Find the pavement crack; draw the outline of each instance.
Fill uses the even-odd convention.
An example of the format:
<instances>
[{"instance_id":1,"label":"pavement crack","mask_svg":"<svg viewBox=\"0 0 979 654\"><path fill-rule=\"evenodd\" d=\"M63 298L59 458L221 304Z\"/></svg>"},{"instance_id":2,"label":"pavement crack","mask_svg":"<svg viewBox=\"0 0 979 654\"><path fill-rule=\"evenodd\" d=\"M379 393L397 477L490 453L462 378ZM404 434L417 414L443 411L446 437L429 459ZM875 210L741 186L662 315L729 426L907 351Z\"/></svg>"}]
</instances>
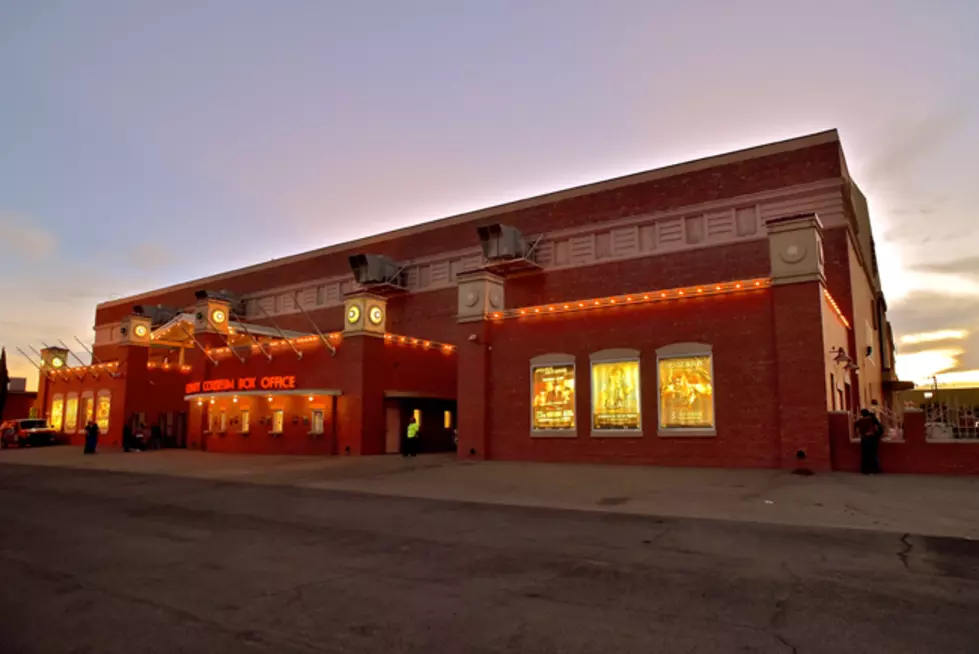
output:
<instances>
[{"instance_id":1,"label":"pavement crack","mask_svg":"<svg viewBox=\"0 0 979 654\"><path fill-rule=\"evenodd\" d=\"M774 634L775 638L782 644L788 648L794 654L798 654L799 651L797 647L791 643L784 637L778 634Z\"/></svg>"},{"instance_id":2,"label":"pavement crack","mask_svg":"<svg viewBox=\"0 0 979 654\"><path fill-rule=\"evenodd\" d=\"M906 533L901 536L900 541L903 545L903 549L897 553L898 558L900 559L905 569L910 571L909 560L909 556L913 548L913 544L908 540L910 536L910 533Z\"/></svg>"}]
</instances>

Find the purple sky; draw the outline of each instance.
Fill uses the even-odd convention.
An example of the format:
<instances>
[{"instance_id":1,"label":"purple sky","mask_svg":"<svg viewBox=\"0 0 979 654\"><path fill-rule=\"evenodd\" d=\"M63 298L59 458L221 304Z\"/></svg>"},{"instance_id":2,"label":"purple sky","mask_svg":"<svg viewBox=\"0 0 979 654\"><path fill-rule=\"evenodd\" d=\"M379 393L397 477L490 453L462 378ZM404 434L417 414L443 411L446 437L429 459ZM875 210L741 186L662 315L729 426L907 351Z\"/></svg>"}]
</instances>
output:
<instances>
[{"instance_id":1,"label":"purple sky","mask_svg":"<svg viewBox=\"0 0 979 654\"><path fill-rule=\"evenodd\" d=\"M975 209L979 204L979 2L749 0L681 3L638 0L331 2L326 0L28 1L0 0L0 341L10 349L76 335L90 341L95 302L503 201L833 127L841 132L852 173L870 199L885 285L898 335L954 330L902 348L901 374L918 378L932 368L979 369L979 257ZM12 374L36 376L26 361L11 351Z\"/></svg>"}]
</instances>

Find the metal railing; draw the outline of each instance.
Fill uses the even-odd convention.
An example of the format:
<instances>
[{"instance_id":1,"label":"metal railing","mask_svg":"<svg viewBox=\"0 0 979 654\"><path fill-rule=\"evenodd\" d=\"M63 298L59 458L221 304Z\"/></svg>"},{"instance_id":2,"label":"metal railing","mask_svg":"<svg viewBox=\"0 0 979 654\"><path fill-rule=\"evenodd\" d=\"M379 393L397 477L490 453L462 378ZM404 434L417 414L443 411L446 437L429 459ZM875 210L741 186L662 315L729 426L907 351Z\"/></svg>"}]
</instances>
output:
<instances>
[{"instance_id":1,"label":"metal railing","mask_svg":"<svg viewBox=\"0 0 979 654\"><path fill-rule=\"evenodd\" d=\"M979 406L952 404L944 402L925 404L921 408L925 415L925 433L928 440L944 441L965 440L979 440Z\"/></svg>"}]
</instances>

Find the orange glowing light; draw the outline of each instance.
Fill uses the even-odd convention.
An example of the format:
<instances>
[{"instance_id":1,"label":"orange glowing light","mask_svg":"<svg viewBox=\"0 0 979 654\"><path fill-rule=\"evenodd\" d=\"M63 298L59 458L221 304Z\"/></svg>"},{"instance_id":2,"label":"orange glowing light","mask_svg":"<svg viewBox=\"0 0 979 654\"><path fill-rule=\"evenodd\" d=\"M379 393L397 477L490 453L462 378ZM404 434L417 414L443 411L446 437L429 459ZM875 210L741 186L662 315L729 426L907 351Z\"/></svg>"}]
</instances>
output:
<instances>
[{"instance_id":1,"label":"orange glowing light","mask_svg":"<svg viewBox=\"0 0 979 654\"><path fill-rule=\"evenodd\" d=\"M664 298L668 295L664 292L661 292L660 297Z\"/></svg>"},{"instance_id":2,"label":"orange glowing light","mask_svg":"<svg viewBox=\"0 0 979 654\"><path fill-rule=\"evenodd\" d=\"M431 342L426 340L423 344L426 348L430 346L431 344Z\"/></svg>"},{"instance_id":3,"label":"orange glowing light","mask_svg":"<svg viewBox=\"0 0 979 654\"><path fill-rule=\"evenodd\" d=\"M736 288L740 289L742 288L742 284L738 283L737 285L736 283Z\"/></svg>"},{"instance_id":4,"label":"orange glowing light","mask_svg":"<svg viewBox=\"0 0 979 654\"><path fill-rule=\"evenodd\" d=\"M526 311L522 309L521 308L520 313L521 315L525 315L526 313Z\"/></svg>"},{"instance_id":5,"label":"orange glowing light","mask_svg":"<svg viewBox=\"0 0 979 654\"><path fill-rule=\"evenodd\" d=\"M583 303L579 303L578 306L580 307L584 307L584 304Z\"/></svg>"},{"instance_id":6,"label":"orange glowing light","mask_svg":"<svg viewBox=\"0 0 979 654\"><path fill-rule=\"evenodd\" d=\"M539 313L540 311L540 309L539 308L535 308L535 313Z\"/></svg>"},{"instance_id":7,"label":"orange glowing light","mask_svg":"<svg viewBox=\"0 0 979 654\"><path fill-rule=\"evenodd\" d=\"M555 307L553 306L552 306L547 310L551 311L555 311Z\"/></svg>"},{"instance_id":8,"label":"orange glowing light","mask_svg":"<svg viewBox=\"0 0 979 654\"><path fill-rule=\"evenodd\" d=\"M703 293L704 291L704 289L703 288L699 288L697 289L698 293Z\"/></svg>"},{"instance_id":9,"label":"orange glowing light","mask_svg":"<svg viewBox=\"0 0 979 654\"><path fill-rule=\"evenodd\" d=\"M754 284L756 287L761 285L761 283L760 281L756 281Z\"/></svg>"},{"instance_id":10,"label":"orange glowing light","mask_svg":"<svg viewBox=\"0 0 979 654\"><path fill-rule=\"evenodd\" d=\"M626 298L626 302L627 301L631 302L632 301L632 297L630 296Z\"/></svg>"},{"instance_id":11,"label":"orange glowing light","mask_svg":"<svg viewBox=\"0 0 979 654\"><path fill-rule=\"evenodd\" d=\"M594 305L600 305L600 301L599 300L595 300L594 303Z\"/></svg>"},{"instance_id":12,"label":"orange glowing light","mask_svg":"<svg viewBox=\"0 0 979 654\"><path fill-rule=\"evenodd\" d=\"M685 294L683 290L681 290L677 293L682 296L683 295Z\"/></svg>"},{"instance_id":13,"label":"orange glowing light","mask_svg":"<svg viewBox=\"0 0 979 654\"><path fill-rule=\"evenodd\" d=\"M565 304L564 307L564 309L569 309L569 305L567 304Z\"/></svg>"},{"instance_id":14,"label":"orange glowing light","mask_svg":"<svg viewBox=\"0 0 979 654\"><path fill-rule=\"evenodd\" d=\"M715 291L716 290L720 291L722 288L723 287L719 286L719 285L715 287Z\"/></svg>"},{"instance_id":15,"label":"orange glowing light","mask_svg":"<svg viewBox=\"0 0 979 654\"><path fill-rule=\"evenodd\" d=\"M610 303L614 304L616 303L616 299L612 298L610 301Z\"/></svg>"},{"instance_id":16,"label":"orange glowing light","mask_svg":"<svg viewBox=\"0 0 979 654\"><path fill-rule=\"evenodd\" d=\"M401 344L402 343L405 343L407 341L406 337L402 336L400 339Z\"/></svg>"}]
</instances>

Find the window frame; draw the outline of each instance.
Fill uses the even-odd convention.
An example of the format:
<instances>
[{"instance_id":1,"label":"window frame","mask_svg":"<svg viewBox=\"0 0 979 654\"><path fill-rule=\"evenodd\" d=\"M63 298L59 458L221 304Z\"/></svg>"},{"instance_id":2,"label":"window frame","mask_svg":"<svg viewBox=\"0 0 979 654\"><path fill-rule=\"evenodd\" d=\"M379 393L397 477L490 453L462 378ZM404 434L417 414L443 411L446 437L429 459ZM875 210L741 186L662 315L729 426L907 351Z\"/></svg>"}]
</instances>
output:
<instances>
[{"instance_id":1,"label":"window frame","mask_svg":"<svg viewBox=\"0 0 979 654\"><path fill-rule=\"evenodd\" d=\"M284 409L279 408L271 410L270 434L275 435L282 435L284 431L285 423ZM281 423L278 430L276 428L276 418L277 414L281 419Z\"/></svg>"},{"instance_id":2,"label":"window frame","mask_svg":"<svg viewBox=\"0 0 979 654\"><path fill-rule=\"evenodd\" d=\"M590 434L592 438L640 438L644 436L642 366L641 352L637 349L629 348L614 348L592 352L589 357L589 422ZM638 386L636 390L639 424L637 428L620 429L608 428L595 428L595 405L597 398L595 391L595 365L602 365L615 363L635 363L638 371L637 382Z\"/></svg>"},{"instance_id":3,"label":"window frame","mask_svg":"<svg viewBox=\"0 0 979 654\"><path fill-rule=\"evenodd\" d=\"M310 418L310 434L321 435L325 433L325 412L324 408L317 407L311 409ZM319 425L317 428L317 413L319 417Z\"/></svg>"},{"instance_id":4,"label":"window frame","mask_svg":"<svg viewBox=\"0 0 979 654\"><path fill-rule=\"evenodd\" d=\"M683 342L669 345L656 349L656 394L657 434L661 437L717 437L717 404L715 400L716 393L715 360L713 349L711 344L693 342ZM710 428L702 427L664 427L661 414L662 403L661 392L662 388L661 369L660 363L664 360L689 358L707 356L710 363L711 395L711 414L713 418L713 424Z\"/></svg>"},{"instance_id":5,"label":"window frame","mask_svg":"<svg viewBox=\"0 0 979 654\"><path fill-rule=\"evenodd\" d=\"M528 390L529 404L528 410L529 418L529 433L532 438L577 438L579 425L577 408L578 398L580 392L577 381L577 366L575 356L567 353L547 353L530 358L529 364L529 386ZM566 429L534 429L534 373L537 368L558 367L563 367L570 366L575 383L573 408L573 426Z\"/></svg>"}]
</instances>

